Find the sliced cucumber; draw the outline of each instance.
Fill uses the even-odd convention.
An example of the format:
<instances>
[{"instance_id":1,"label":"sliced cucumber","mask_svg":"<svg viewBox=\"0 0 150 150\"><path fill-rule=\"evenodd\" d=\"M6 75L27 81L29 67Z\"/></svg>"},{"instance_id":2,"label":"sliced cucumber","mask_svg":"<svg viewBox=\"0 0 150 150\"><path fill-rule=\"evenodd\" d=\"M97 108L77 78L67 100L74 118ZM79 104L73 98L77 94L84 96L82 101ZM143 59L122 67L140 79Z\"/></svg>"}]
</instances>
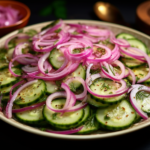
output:
<instances>
[{"instance_id":1,"label":"sliced cucumber","mask_svg":"<svg viewBox=\"0 0 150 150\"><path fill-rule=\"evenodd\" d=\"M9 70L7 67L5 70L4 68L1 72L0 70L0 77L1 87L3 87L11 85L17 82L18 80L18 78L13 76L9 71ZM12 68L13 72L14 72L19 75L21 75L21 70L17 68Z\"/></svg>"},{"instance_id":2,"label":"sliced cucumber","mask_svg":"<svg viewBox=\"0 0 150 150\"><path fill-rule=\"evenodd\" d=\"M63 64L65 60L65 59L62 52L58 49L54 48L50 53L49 57L49 61L51 64L55 69L59 69ZM60 59L61 58L63 59Z\"/></svg>"},{"instance_id":3,"label":"sliced cucumber","mask_svg":"<svg viewBox=\"0 0 150 150\"><path fill-rule=\"evenodd\" d=\"M84 109L83 107L84 112L84 116L83 116L81 121L79 122L78 126L81 126L79 125L84 124L90 115L90 110L91 110L89 105L87 105Z\"/></svg>"},{"instance_id":4,"label":"sliced cucumber","mask_svg":"<svg viewBox=\"0 0 150 150\"><path fill-rule=\"evenodd\" d=\"M143 67L133 68L132 70L136 77L137 81L143 78L148 74L149 70L150 69L145 66L141 66ZM128 79L131 83L132 82L132 78L130 74L128 77ZM147 80L142 83L148 83L149 84L150 83L150 79Z\"/></svg>"},{"instance_id":5,"label":"sliced cucumber","mask_svg":"<svg viewBox=\"0 0 150 150\"><path fill-rule=\"evenodd\" d=\"M88 134L98 130L99 128L99 124L95 117L95 114L91 114L91 115L86 121L84 124L83 128L79 131L78 130L77 134Z\"/></svg>"},{"instance_id":6,"label":"sliced cucumber","mask_svg":"<svg viewBox=\"0 0 150 150\"><path fill-rule=\"evenodd\" d=\"M46 84L46 90L47 88L46 92L47 94L51 94L57 91L58 91L59 88L54 81L47 81L45 82Z\"/></svg>"},{"instance_id":7,"label":"sliced cucumber","mask_svg":"<svg viewBox=\"0 0 150 150\"><path fill-rule=\"evenodd\" d=\"M149 53L149 49L148 48L145 44L144 42L143 44L143 42L132 35L127 33L121 33L117 35L116 34L116 38L122 38L127 40L131 46L131 47L135 47L140 49L144 52L148 54Z\"/></svg>"},{"instance_id":8,"label":"sliced cucumber","mask_svg":"<svg viewBox=\"0 0 150 150\"><path fill-rule=\"evenodd\" d=\"M3 106L6 106L8 101L10 97L8 95L4 95L3 97L2 95L2 98L1 102Z\"/></svg>"},{"instance_id":9,"label":"sliced cucumber","mask_svg":"<svg viewBox=\"0 0 150 150\"><path fill-rule=\"evenodd\" d=\"M15 101L14 102L15 104L20 106L21 107L28 106L33 104L39 101L41 100L39 99L42 99L46 91L46 86L44 81L42 80L38 80L38 82L31 85L22 90L18 95Z\"/></svg>"},{"instance_id":10,"label":"sliced cucumber","mask_svg":"<svg viewBox=\"0 0 150 150\"><path fill-rule=\"evenodd\" d=\"M77 111L71 112L67 112L63 113L63 115L60 113L55 113L55 112L50 110L47 106L45 106L43 112L43 114L45 118L48 122L50 124L54 127L62 129L68 129L74 127L76 127L78 124L82 119L84 115L84 111L85 110L81 109ZM63 99L52 100L52 105L55 109L58 108L58 109L63 107L65 103L65 101L67 100Z\"/></svg>"},{"instance_id":11,"label":"sliced cucumber","mask_svg":"<svg viewBox=\"0 0 150 150\"><path fill-rule=\"evenodd\" d=\"M8 63L5 61L0 61L0 71L4 69L8 68Z\"/></svg>"},{"instance_id":12,"label":"sliced cucumber","mask_svg":"<svg viewBox=\"0 0 150 150\"><path fill-rule=\"evenodd\" d=\"M83 66L80 64L76 70L65 78L63 81L65 82L67 79L74 77L80 77L85 80L86 74L86 72ZM77 81L72 81L69 85L71 89L71 90L75 90L81 86L81 83Z\"/></svg>"},{"instance_id":13,"label":"sliced cucumber","mask_svg":"<svg viewBox=\"0 0 150 150\"><path fill-rule=\"evenodd\" d=\"M127 39L125 40L136 38L132 35L127 33L118 33L120 34L116 35L116 38L118 38Z\"/></svg>"},{"instance_id":14,"label":"sliced cucumber","mask_svg":"<svg viewBox=\"0 0 150 150\"><path fill-rule=\"evenodd\" d=\"M134 39L129 39L127 40L131 46L131 47L135 47L140 49L141 50L146 53L148 53L148 49L146 45L140 40L136 38L132 38Z\"/></svg>"},{"instance_id":15,"label":"sliced cucumber","mask_svg":"<svg viewBox=\"0 0 150 150\"><path fill-rule=\"evenodd\" d=\"M110 130L119 130L124 129L132 125L134 122L136 118L136 112L131 105L127 100L122 100L120 103L112 105L106 108L100 109L97 110L96 114L96 118L97 120L103 128Z\"/></svg>"},{"instance_id":16,"label":"sliced cucumber","mask_svg":"<svg viewBox=\"0 0 150 150\"><path fill-rule=\"evenodd\" d=\"M117 89L115 85L116 83L113 81L109 79L105 78L99 78L95 80L94 80L90 87L90 88L94 93L102 95L108 95L110 94L111 95L115 89L116 91ZM93 99L94 99L102 103L109 104L111 104L116 103L124 98L125 98L126 94L122 94L122 95L114 97L108 98L97 97L93 95L91 95Z\"/></svg>"},{"instance_id":17,"label":"sliced cucumber","mask_svg":"<svg viewBox=\"0 0 150 150\"><path fill-rule=\"evenodd\" d=\"M141 110L149 114L150 114L150 93L149 93L145 91L140 91L136 94L136 98L138 106L142 109Z\"/></svg>"},{"instance_id":18,"label":"sliced cucumber","mask_svg":"<svg viewBox=\"0 0 150 150\"><path fill-rule=\"evenodd\" d=\"M1 88L0 90L3 95L9 95L9 93L12 87L12 85L9 85L11 86Z\"/></svg>"},{"instance_id":19,"label":"sliced cucumber","mask_svg":"<svg viewBox=\"0 0 150 150\"><path fill-rule=\"evenodd\" d=\"M92 98L90 94L88 94L87 97L87 102L91 105L96 107L103 108L109 106L109 104L104 104L99 101L98 101L93 98Z\"/></svg>"},{"instance_id":20,"label":"sliced cucumber","mask_svg":"<svg viewBox=\"0 0 150 150\"><path fill-rule=\"evenodd\" d=\"M144 65L146 64L140 61L135 59L131 59L121 58L120 60L123 62L126 67L131 68L136 68Z\"/></svg>"},{"instance_id":21,"label":"sliced cucumber","mask_svg":"<svg viewBox=\"0 0 150 150\"><path fill-rule=\"evenodd\" d=\"M40 126L44 124L45 120L42 113L43 109L43 106L40 106L40 107L30 110L29 110L22 112L18 113L14 113L14 115L17 119L18 120L21 122L32 125Z\"/></svg>"}]
</instances>

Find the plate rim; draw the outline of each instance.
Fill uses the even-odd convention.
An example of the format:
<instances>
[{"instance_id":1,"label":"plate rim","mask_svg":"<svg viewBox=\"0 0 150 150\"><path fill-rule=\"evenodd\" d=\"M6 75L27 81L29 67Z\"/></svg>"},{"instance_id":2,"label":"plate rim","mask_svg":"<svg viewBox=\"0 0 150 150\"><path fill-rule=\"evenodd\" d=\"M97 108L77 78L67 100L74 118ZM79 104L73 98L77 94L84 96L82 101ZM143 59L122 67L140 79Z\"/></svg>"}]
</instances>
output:
<instances>
[{"instance_id":1,"label":"plate rim","mask_svg":"<svg viewBox=\"0 0 150 150\"><path fill-rule=\"evenodd\" d=\"M146 120L143 121L141 125L132 127L133 128L128 128L123 130L117 131L111 131L107 133L100 133L84 135L64 135L51 133L45 132L35 128L21 123L16 121L13 120L15 119L8 119L4 116L2 112L0 112L0 120L1 120L19 129L35 134L47 137L61 139L78 140L84 140L99 139L108 138L112 137L126 134L137 131L150 125L150 118ZM63 20L64 22L69 23L75 23L79 22L87 24L91 24L102 25L112 27L118 27L122 29L127 30L134 33L146 38L150 40L150 36L146 35L146 34L131 28L116 24L102 21L78 19L73 19L75 20ZM48 21L46 22L38 23L24 27L25 30L31 29L37 26L41 26L41 27L47 24L52 22L53 21ZM0 44L5 40L12 35L16 34L19 30L16 30L0 38ZM1 44L0 46L1 48Z\"/></svg>"}]
</instances>

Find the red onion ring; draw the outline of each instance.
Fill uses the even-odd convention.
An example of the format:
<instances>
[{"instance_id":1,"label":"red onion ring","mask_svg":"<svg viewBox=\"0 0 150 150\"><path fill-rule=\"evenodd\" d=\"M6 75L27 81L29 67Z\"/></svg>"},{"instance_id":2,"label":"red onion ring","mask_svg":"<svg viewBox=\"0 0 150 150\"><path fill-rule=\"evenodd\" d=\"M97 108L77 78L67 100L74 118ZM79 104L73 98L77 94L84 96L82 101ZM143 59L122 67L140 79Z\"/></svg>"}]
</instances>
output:
<instances>
[{"instance_id":1,"label":"red onion ring","mask_svg":"<svg viewBox=\"0 0 150 150\"><path fill-rule=\"evenodd\" d=\"M80 127L73 129L62 131L55 131L46 129L47 132L58 134L72 134L80 131L83 127L84 126L80 126Z\"/></svg>"},{"instance_id":2,"label":"red onion ring","mask_svg":"<svg viewBox=\"0 0 150 150\"><path fill-rule=\"evenodd\" d=\"M15 100L17 96L22 90L28 86L33 84L37 82L38 82L38 80L35 80L28 82L21 86L13 95L8 102L6 108L6 116L7 118L11 118L12 116L12 109L13 103Z\"/></svg>"},{"instance_id":3,"label":"red onion ring","mask_svg":"<svg viewBox=\"0 0 150 150\"><path fill-rule=\"evenodd\" d=\"M75 80L79 82L83 85L84 91L80 94L75 94L76 99L79 100L83 99L87 94L87 92L85 82L81 77L73 77L68 79L64 82L68 85L69 85L69 83Z\"/></svg>"},{"instance_id":4,"label":"red onion ring","mask_svg":"<svg viewBox=\"0 0 150 150\"><path fill-rule=\"evenodd\" d=\"M130 94L130 101L133 107L140 116L144 119L148 119L148 115L140 109L138 105L137 106L136 97L137 92L141 91L145 91L150 92L150 88L143 85L135 85L135 86L132 90Z\"/></svg>"},{"instance_id":5,"label":"red onion ring","mask_svg":"<svg viewBox=\"0 0 150 150\"><path fill-rule=\"evenodd\" d=\"M17 109L14 109L13 108L12 113L17 113L26 111L31 110L32 110L45 104L45 101L39 103L37 103L33 105L21 108Z\"/></svg>"}]
</instances>

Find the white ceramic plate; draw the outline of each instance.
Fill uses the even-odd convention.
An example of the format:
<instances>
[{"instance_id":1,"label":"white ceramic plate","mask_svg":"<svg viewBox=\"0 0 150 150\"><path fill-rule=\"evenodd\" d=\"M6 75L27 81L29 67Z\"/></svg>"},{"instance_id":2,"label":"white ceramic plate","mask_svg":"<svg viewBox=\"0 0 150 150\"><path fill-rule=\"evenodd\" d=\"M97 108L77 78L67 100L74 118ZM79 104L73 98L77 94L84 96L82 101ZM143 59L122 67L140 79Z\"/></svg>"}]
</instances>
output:
<instances>
[{"instance_id":1,"label":"white ceramic plate","mask_svg":"<svg viewBox=\"0 0 150 150\"><path fill-rule=\"evenodd\" d=\"M135 124L131 127L124 130L112 132L111 131L105 132L100 131L87 135L62 135L58 134L48 133L32 127L28 126L16 121L13 119L7 119L1 111L0 113L0 119L1 119L5 122L15 127L26 131L29 132L43 136L55 138L68 139L80 139L78 140L87 139L95 139L106 138L120 135L128 133L141 129L150 125L150 118L146 120L144 120L136 124ZM83 20L67 20L64 22L69 23L81 23L95 25L99 25L108 27L111 30L116 34L123 32L129 33L133 35L141 40L150 48L150 37L142 33L124 26L99 21ZM50 23L51 22L44 22L46 23L42 23L30 26L24 28L24 32L25 31L29 29L35 29L40 31L41 27L42 27ZM0 39L0 46L3 47L5 40L9 37L17 33L19 31L15 31L5 36Z\"/></svg>"}]
</instances>

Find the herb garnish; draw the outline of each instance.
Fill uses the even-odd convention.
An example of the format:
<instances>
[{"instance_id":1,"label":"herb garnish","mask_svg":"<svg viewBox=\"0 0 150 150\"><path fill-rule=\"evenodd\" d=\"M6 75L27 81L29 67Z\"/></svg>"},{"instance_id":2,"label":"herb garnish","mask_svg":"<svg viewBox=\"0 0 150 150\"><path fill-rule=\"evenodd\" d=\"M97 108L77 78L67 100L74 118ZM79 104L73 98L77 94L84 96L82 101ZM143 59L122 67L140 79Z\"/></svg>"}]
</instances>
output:
<instances>
[{"instance_id":1,"label":"herb garnish","mask_svg":"<svg viewBox=\"0 0 150 150\"><path fill-rule=\"evenodd\" d=\"M138 93L137 91L136 98L136 99L143 100L144 98L148 98L150 95L150 94L144 91L139 91Z\"/></svg>"}]
</instances>

